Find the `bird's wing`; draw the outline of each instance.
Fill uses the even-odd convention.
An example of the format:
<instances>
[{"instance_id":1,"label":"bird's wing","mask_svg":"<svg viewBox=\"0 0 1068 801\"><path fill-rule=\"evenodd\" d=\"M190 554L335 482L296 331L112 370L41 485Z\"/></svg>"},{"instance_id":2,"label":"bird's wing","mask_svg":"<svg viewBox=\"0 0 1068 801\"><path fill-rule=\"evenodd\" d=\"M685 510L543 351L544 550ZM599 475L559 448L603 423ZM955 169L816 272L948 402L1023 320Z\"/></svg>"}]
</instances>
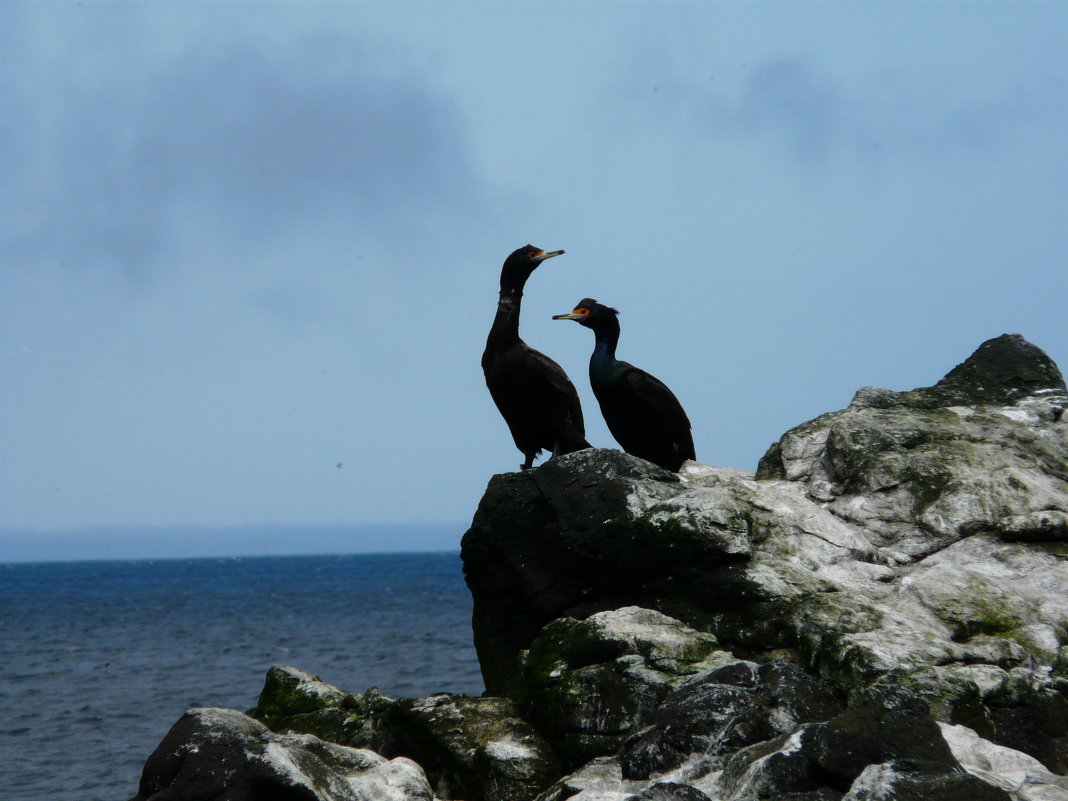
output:
<instances>
[{"instance_id":1,"label":"bird's wing","mask_svg":"<svg viewBox=\"0 0 1068 801\"><path fill-rule=\"evenodd\" d=\"M628 364L625 378L628 385L633 391L650 409L650 413L662 419L669 419L682 430L690 430L691 424L681 404L671 390L663 382L641 369Z\"/></svg>"},{"instance_id":2,"label":"bird's wing","mask_svg":"<svg viewBox=\"0 0 1068 801\"><path fill-rule=\"evenodd\" d=\"M553 360L541 352L527 346L523 357L529 365L546 379L555 391L566 397L572 423L577 427L580 433L584 433L584 424L580 401L575 387L561 366Z\"/></svg>"}]
</instances>

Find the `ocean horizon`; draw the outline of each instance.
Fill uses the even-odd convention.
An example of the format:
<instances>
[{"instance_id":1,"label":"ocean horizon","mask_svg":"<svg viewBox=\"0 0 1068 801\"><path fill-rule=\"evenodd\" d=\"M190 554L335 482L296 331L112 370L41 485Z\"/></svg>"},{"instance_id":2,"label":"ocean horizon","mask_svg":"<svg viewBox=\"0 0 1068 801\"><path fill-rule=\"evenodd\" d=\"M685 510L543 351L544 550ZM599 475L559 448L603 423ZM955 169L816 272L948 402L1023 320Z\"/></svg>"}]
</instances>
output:
<instances>
[{"instance_id":1,"label":"ocean horizon","mask_svg":"<svg viewBox=\"0 0 1068 801\"><path fill-rule=\"evenodd\" d=\"M98 526L63 529L34 530L12 527L0 528L0 563L119 560L394 553L459 552L461 534L469 527L465 523L436 522L428 523L290 524L253 524L230 526Z\"/></svg>"},{"instance_id":2,"label":"ocean horizon","mask_svg":"<svg viewBox=\"0 0 1068 801\"><path fill-rule=\"evenodd\" d=\"M142 765L175 721L190 707L216 705L245 711L254 706L269 667L286 663L315 674L348 692L362 692L373 685L392 697L414 697L440 692L479 695L483 686L471 636L471 601L456 550L413 553L233 556L4 562L0 566L0 702L7 718L0 732L0 798L22 801L47 797L55 801L120 801L135 795Z\"/></svg>"}]
</instances>

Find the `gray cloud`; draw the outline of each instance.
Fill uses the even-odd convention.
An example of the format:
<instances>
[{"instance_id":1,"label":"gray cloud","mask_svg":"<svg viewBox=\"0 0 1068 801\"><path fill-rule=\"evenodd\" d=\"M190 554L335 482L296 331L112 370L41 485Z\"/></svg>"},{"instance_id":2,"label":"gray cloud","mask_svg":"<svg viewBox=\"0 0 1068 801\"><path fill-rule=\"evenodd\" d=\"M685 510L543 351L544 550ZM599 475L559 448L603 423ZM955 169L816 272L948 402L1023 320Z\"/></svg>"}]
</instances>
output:
<instances>
[{"instance_id":1,"label":"gray cloud","mask_svg":"<svg viewBox=\"0 0 1068 801\"><path fill-rule=\"evenodd\" d=\"M311 219L327 218L364 234L381 233L403 215L447 213L451 203L471 192L473 183L460 125L450 104L412 78L373 70L348 46L322 36L301 39L280 50L247 42L185 47L178 55L160 59L146 49L80 61L75 51L59 75L26 75L0 95L2 162L12 191L0 225L0 237L15 264L47 260L91 270L115 271L133 284L146 280L145 271L165 260L197 230L225 237L276 237ZM48 88L38 96L22 90L36 81ZM20 68L46 70L28 59Z\"/></svg>"},{"instance_id":2,"label":"gray cloud","mask_svg":"<svg viewBox=\"0 0 1068 801\"><path fill-rule=\"evenodd\" d=\"M844 157L868 162L891 157L925 163L998 156L1006 150L1023 145L1031 135L1053 135L1068 122L1068 78L1034 69L992 82L980 76L967 77L903 72L878 79L830 74L805 58L777 57L710 78L672 74L668 64L656 65L665 70L656 92L639 95L656 111L650 117L704 132L713 137L767 144L798 165L825 166Z\"/></svg>"},{"instance_id":3,"label":"gray cloud","mask_svg":"<svg viewBox=\"0 0 1068 801\"><path fill-rule=\"evenodd\" d=\"M465 179L462 144L449 106L423 88L403 79L371 74L342 48L307 42L300 54L268 56L262 49L245 46L166 77L157 87L172 98L142 116L148 124L136 148L139 166L147 168L158 162L180 166L185 176L173 175L190 191L229 207L253 194L263 225L285 224L292 211L310 213L339 204L355 213L379 217L401 205L424 208L441 195L433 190L444 185L463 187Z\"/></svg>"},{"instance_id":4,"label":"gray cloud","mask_svg":"<svg viewBox=\"0 0 1068 801\"><path fill-rule=\"evenodd\" d=\"M709 126L739 135L750 136L759 135L780 141L793 158L804 161L824 162L838 133L836 121L841 119L846 104L842 94L833 83L818 76L806 64L793 60L781 59L757 65L745 78L737 95L732 98L711 96L702 115Z\"/></svg>"}]
</instances>

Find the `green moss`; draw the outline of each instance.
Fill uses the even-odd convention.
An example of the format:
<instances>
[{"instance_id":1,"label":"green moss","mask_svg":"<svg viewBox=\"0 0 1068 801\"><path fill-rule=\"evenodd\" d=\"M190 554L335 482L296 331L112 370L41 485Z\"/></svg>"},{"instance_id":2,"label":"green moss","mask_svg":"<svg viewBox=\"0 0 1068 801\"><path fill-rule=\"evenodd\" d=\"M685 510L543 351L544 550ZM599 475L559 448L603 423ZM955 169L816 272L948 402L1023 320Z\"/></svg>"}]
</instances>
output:
<instances>
[{"instance_id":1,"label":"green moss","mask_svg":"<svg viewBox=\"0 0 1068 801\"><path fill-rule=\"evenodd\" d=\"M1007 635L1015 631L1020 625L1021 621L1013 611L1006 606L997 603L989 597L976 599L974 606L975 614L971 619L964 622L970 634L985 634L994 636Z\"/></svg>"},{"instance_id":2,"label":"green moss","mask_svg":"<svg viewBox=\"0 0 1068 801\"><path fill-rule=\"evenodd\" d=\"M606 638L603 633L586 621L578 621L572 618L560 618L547 625L532 645L524 660L524 671L529 683L535 686L543 686L553 681L553 673L560 669L573 670L589 665L614 660L624 652L622 644Z\"/></svg>"},{"instance_id":3,"label":"green moss","mask_svg":"<svg viewBox=\"0 0 1068 801\"><path fill-rule=\"evenodd\" d=\"M921 510L941 495L951 477L944 465L967 458L968 449L963 442L964 432L958 415L943 409L933 409L920 412L900 408L869 410L858 416L843 421L832 429L828 436L826 451L827 460L834 476L848 491L863 492L881 488L868 486L868 479L873 475L898 476L901 483L907 483L918 498L917 511Z\"/></svg>"},{"instance_id":4,"label":"green moss","mask_svg":"<svg viewBox=\"0 0 1068 801\"><path fill-rule=\"evenodd\" d=\"M772 444L758 462L756 473L757 480L766 480L785 479L786 475L783 463L781 440Z\"/></svg>"},{"instance_id":5,"label":"green moss","mask_svg":"<svg viewBox=\"0 0 1068 801\"><path fill-rule=\"evenodd\" d=\"M275 721L275 725L267 724L272 730L282 733L302 733L311 734L325 741L340 743L347 741L346 732L358 724L360 718L337 708L291 716Z\"/></svg>"},{"instance_id":6,"label":"green moss","mask_svg":"<svg viewBox=\"0 0 1068 801\"><path fill-rule=\"evenodd\" d=\"M1052 666L1052 675L1061 680L1068 680L1068 646L1062 645L1059 649Z\"/></svg>"},{"instance_id":7,"label":"green moss","mask_svg":"<svg viewBox=\"0 0 1068 801\"><path fill-rule=\"evenodd\" d=\"M796 607L795 628L799 651L803 659L834 685L845 692L867 685L879 675L872 666L879 661L877 656L867 645L853 640L854 635L879 629L883 624L883 616L876 608L860 601L856 597L835 593L820 593L808 597Z\"/></svg>"},{"instance_id":8,"label":"green moss","mask_svg":"<svg viewBox=\"0 0 1068 801\"><path fill-rule=\"evenodd\" d=\"M266 681L253 713L255 717L270 725L267 721L274 720L340 706L345 696L341 691L323 683L315 676L297 671L293 671L283 666L274 666L268 672Z\"/></svg>"},{"instance_id":9,"label":"green moss","mask_svg":"<svg viewBox=\"0 0 1068 801\"><path fill-rule=\"evenodd\" d=\"M962 600L963 610L959 619L955 621L953 640L960 642L982 635L1015 639L1026 648L1031 649L1027 643L1023 642L1018 631L1022 623L1021 617L1009 601L1004 598L978 575L969 580Z\"/></svg>"},{"instance_id":10,"label":"green moss","mask_svg":"<svg viewBox=\"0 0 1068 801\"><path fill-rule=\"evenodd\" d=\"M933 454L931 458L917 457L906 461L900 470L901 482L907 485L914 499L913 511L917 516L943 495L952 478L952 474L945 466L952 460L945 451L941 450Z\"/></svg>"},{"instance_id":11,"label":"green moss","mask_svg":"<svg viewBox=\"0 0 1068 801\"><path fill-rule=\"evenodd\" d=\"M787 558L794 556L797 551L793 544L786 537L779 537L771 546L773 551L778 555Z\"/></svg>"}]
</instances>

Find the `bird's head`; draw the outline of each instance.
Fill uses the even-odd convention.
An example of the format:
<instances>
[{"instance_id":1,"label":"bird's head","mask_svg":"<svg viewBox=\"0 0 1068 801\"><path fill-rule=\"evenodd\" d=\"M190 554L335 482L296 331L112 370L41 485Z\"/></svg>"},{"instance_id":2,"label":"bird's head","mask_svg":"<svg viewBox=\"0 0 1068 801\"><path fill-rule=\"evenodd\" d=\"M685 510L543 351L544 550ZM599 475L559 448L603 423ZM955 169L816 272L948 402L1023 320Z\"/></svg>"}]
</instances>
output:
<instances>
[{"instance_id":1,"label":"bird's head","mask_svg":"<svg viewBox=\"0 0 1068 801\"><path fill-rule=\"evenodd\" d=\"M502 268L501 277L501 288L521 288L532 273L542 262L550 258L563 254L563 250L548 252L529 244L515 250L507 257Z\"/></svg>"},{"instance_id":2,"label":"bird's head","mask_svg":"<svg viewBox=\"0 0 1068 801\"><path fill-rule=\"evenodd\" d=\"M572 312L553 316L553 320L573 320L586 327L595 328L600 324L615 320L619 313L616 309L604 305L591 298L583 298L574 308Z\"/></svg>"}]
</instances>

